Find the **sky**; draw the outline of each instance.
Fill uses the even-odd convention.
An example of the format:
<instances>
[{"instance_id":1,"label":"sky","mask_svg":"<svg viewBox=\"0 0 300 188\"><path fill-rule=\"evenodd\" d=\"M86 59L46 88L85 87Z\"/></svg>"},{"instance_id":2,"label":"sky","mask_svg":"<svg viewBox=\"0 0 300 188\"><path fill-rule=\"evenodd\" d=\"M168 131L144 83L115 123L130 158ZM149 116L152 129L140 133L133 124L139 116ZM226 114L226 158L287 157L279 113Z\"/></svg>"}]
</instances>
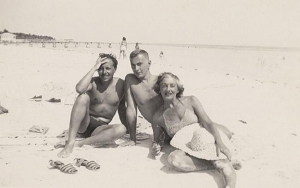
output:
<instances>
[{"instance_id":1,"label":"sky","mask_svg":"<svg viewBox=\"0 0 300 188\"><path fill-rule=\"evenodd\" d=\"M300 0L228 0L224 1L220 0L151 0L147 1L139 0L0 0L0 30L6 29L11 32L19 32L40 35L51 36L57 39L73 39L77 41L112 42L120 42L123 36L126 37L128 42L153 43L194 44L219 45L265 46L282 47L300 47Z\"/></svg>"}]
</instances>

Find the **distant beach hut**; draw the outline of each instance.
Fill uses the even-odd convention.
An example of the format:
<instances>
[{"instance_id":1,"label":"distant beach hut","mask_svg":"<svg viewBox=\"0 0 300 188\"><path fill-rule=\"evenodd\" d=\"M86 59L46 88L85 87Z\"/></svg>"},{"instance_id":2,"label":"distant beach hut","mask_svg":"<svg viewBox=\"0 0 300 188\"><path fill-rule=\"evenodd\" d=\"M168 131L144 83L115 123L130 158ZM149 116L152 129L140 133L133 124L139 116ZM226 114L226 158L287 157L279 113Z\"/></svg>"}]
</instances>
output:
<instances>
[{"instance_id":1,"label":"distant beach hut","mask_svg":"<svg viewBox=\"0 0 300 188\"><path fill-rule=\"evenodd\" d=\"M86 43L86 48L89 48L89 43Z\"/></svg>"},{"instance_id":2,"label":"distant beach hut","mask_svg":"<svg viewBox=\"0 0 300 188\"><path fill-rule=\"evenodd\" d=\"M97 48L101 48L100 43L98 43Z\"/></svg>"},{"instance_id":3,"label":"distant beach hut","mask_svg":"<svg viewBox=\"0 0 300 188\"><path fill-rule=\"evenodd\" d=\"M8 32L7 32L0 34L0 41L7 42L11 42L9 43L16 42L16 35Z\"/></svg>"},{"instance_id":4,"label":"distant beach hut","mask_svg":"<svg viewBox=\"0 0 300 188\"><path fill-rule=\"evenodd\" d=\"M53 48L56 48L56 44L57 43L53 42Z\"/></svg>"}]
</instances>

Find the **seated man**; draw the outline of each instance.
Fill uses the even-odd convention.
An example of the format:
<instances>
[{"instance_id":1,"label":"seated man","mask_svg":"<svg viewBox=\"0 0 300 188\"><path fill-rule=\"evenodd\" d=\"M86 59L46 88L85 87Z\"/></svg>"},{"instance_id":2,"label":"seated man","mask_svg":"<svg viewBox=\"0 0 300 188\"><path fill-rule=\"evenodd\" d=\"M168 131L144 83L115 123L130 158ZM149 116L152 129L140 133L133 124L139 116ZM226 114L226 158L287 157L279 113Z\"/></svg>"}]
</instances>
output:
<instances>
[{"instance_id":1,"label":"seated man","mask_svg":"<svg viewBox=\"0 0 300 188\"><path fill-rule=\"evenodd\" d=\"M131 66L133 73L126 75L125 80L125 96L127 105L126 114L127 125L130 135L130 141L121 145L125 146L127 145L131 146L136 144L136 133L137 111L137 107L141 113L146 120L152 124L153 124L153 116L157 111L164 104L162 96L158 93L155 90L156 85L158 77L157 75L153 75L150 71L151 64L151 60L149 58L149 54L145 50L139 49L131 52L130 56L130 60ZM172 139L166 134L165 141L168 142Z\"/></svg>"},{"instance_id":2,"label":"seated man","mask_svg":"<svg viewBox=\"0 0 300 188\"><path fill-rule=\"evenodd\" d=\"M55 145L56 148L63 147L65 148L58 153L58 157L68 157L72 152L74 146L80 147L84 145L98 144L101 145L108 143L117 139L124 135L126 132L125 122L126 124L125 114L124 87L124 80L113 77L116 70L118 62L117 62L116 58L109 54L100 54L100 56L92 68L79 82L76 86L76 90L79 94L72 109L69 128L68 140L63 144L60 143ZM117 110L119 113L120 119L123 124L115 124L109 125ZM75 141L76 136L84 137L84 139L79 141ZM99 77L92 77L97 70Z\"/></svg>"},{"instance_id":3,"label":"seated man","mask_svg":"<svg viewBox=\"0 0 300 188\"><path fill-rule=\"evenodd\" d=\"M124 144L131 146L136 144L136 132L137 112L137 108L148 122L152 123L152 118L157 109L162 106L163 102L162 97L154 91L158 76L156 75L152 75L150 71L151 63L148 53L145 50L139 49L131 52L130 56L130 60L131 66L133 73L127 75L125 79L125 95L127 105L126 114L126 118L130 136L131 141Z\"/></svg>"}]
</instances>

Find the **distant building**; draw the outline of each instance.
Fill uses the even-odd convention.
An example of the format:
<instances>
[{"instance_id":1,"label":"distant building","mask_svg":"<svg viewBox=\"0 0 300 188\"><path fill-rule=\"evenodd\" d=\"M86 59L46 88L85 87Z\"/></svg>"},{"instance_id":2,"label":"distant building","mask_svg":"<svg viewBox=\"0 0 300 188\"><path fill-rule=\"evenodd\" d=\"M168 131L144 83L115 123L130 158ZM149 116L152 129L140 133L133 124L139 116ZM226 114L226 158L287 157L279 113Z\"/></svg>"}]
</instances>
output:
<instances>
[{"instance_id":1,"label":"distant building","mask_svg":"<svg viewBox=\"0 0 300 188\"><path fill-rule=\"evenodd\" d=\"M16 42L16 35L11 33L6 32L1 34L0 35L0 41L3 42Z\"/></svg>"}]
</instances>

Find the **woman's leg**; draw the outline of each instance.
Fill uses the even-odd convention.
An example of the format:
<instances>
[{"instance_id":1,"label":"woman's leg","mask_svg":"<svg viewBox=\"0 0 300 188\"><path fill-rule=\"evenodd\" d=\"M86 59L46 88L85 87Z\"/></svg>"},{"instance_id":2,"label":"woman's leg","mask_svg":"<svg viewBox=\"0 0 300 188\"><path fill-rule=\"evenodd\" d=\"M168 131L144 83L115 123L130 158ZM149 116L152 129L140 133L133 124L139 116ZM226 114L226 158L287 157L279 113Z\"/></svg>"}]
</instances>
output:
<instances>
[{"instance_id":1,"label":"woman's leg","mask_svg":"<svg viewBox=\"0 0 300 188\"><path fill-rule=\"evenodd\" d=\"M235 188L236 182L236 173L231 163L228 159L224 159L222 160L212 161L212 163L220 173L224 176L226 187L231 188Z\"/></svg>"},{"instance_id":2,"label":"woman's leg","mask_svg":"<svg viewBox=\"0 0 300 188\"><path fill-rule=\"evenodd\" d=\"M170 153L168 157L168 161L173 167L179 171L190 172L195 171L199 171L206 170L215 169L214 165L210 162L206 160L196 158L191 156L187 154L181 150L176 150L171 153Z\"/></svg>"},{"instance_id":3,"label":"woman's leg","mask_svg":"<svg viewBox=\"0 0 300 188\"><path fill-rule=\"evenodd\" d=\"M231 163L228 159L214 161L210 161L196 158L187 154L181 150L176 150L171 153L170 153L168 157L168 161L176 170L186 172L198 171L216 169L224 176L225 181L226 185L230 188L235 188L236 180L236 173Z\"/></svg>"}]
</instances>

